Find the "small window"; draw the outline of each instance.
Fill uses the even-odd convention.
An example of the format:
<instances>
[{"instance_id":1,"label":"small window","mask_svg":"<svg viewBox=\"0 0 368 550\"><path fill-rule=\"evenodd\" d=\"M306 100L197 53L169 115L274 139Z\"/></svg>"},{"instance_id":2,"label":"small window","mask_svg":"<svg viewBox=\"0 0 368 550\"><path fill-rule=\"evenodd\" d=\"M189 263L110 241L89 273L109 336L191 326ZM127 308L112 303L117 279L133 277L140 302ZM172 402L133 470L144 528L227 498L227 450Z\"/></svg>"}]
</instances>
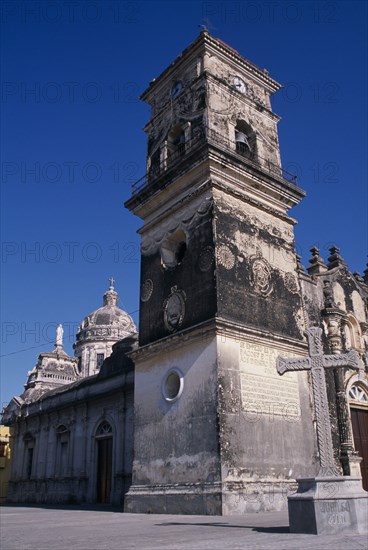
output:
<instances>
[{"instance_id":1,"label":"small window","mask_svg":"<svg viewBox=\"0 0 368 550\"><path fill-rule=\"evenodd\" d=\"M256 143L256 137L250 125L243 120L239 120L236 125L235 130L235 147L237 152L243 156L251 158L255 157Z\"/></svg>"},{"instance_id":2,"label":"small window","mask_svg":"<svg viewBox=\"0 0 368 550\"><path fill-rule=\"evenodd\" d=\"M171 235L167 237L161 246L161 262L164 268L172 268L180 264L183 260L187 250L186 235L184 231L180 229Z\"/></svg>"},{"instance_id":3,"label":"small window","mask_svg":"<svg viewBox=\"0 0 368 550\"><path fill-rule=\"evenodd\" d=\"M103 363L104 359L104 354L102 353L97 353L96 362L96 369L99 371Z\"/></svg>"},{"instance_id":4,"label":"small window","mask_svg":"<svg viewBox=\"0 0 368 550\"><path fill-rule=\"evenodd\" d=\"M32 475L33 465L33 461L34 447L35 441L31 433L27 433L24 437L24 474L26 479L30 479Z\"/></svg>"},{"instance_id":5,"label":"small window","mask_svg":"<svg viewBox=\"0 0 368 550\"><path fill-rule=\"evenodd\" d=\"M29 447L26 451L26 475L27 479L30 479L32 475L33 459L33 451L34 451L33 447Z\"/></svg>"},{"instance_id":6,"label":"small window","mask_svg":"<svg viewBox=\"0 0 368 550\"><path fill-rule=\"evenodd\" d=\"M164 397L167 402L172 403L179 399L182 393L184 384L184 378L181 372L176 368L172 368L168 373L164 379L162 386L162 390Z\"/></svg>"},{"instance_id":7,"label":"small window","mask_svg":"<svg viewBox=\"0 0 368 550\"><path fill-rule=\"evenodd\" d=\"M368 395L361 386L354 384L351 388L349 392L349 400L354 401L368 404Z\"/></svg>"},{"instance_id":8,"label":"small window","mask_svg":"<svg viewBox=\"0 0 368 550\"><path fill-rule=\"evenodd\" d=\"M172 158L176 158L177 155L183 155L185 152L185 145L186 141L184 129L179 125L177 125L169 132L167 141L168 149L168 155L169 159Z\"/></svg>"}]
</instances>

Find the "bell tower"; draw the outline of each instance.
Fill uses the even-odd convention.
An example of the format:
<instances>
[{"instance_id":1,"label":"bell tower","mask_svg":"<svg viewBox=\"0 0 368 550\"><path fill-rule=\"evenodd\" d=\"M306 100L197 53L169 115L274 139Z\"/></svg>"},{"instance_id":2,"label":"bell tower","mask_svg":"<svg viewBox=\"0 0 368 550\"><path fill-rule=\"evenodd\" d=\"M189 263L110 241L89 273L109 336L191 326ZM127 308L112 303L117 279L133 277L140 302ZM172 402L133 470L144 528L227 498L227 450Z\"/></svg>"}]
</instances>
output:
<instances>
[{"instance_id":1,"label":"bell tower","mask_svg":"<svg viewBox=\"0 0 368 550\"><path fill-rule=\"evenodd\" d=\"M127 498L127 511L206 514L238 513L254 509L277 509L286 505L285 491L293 477L313 474L305 465L315 462L314 436L310 408L307 375L290 373L288 380L280 380L276 371L276 356L303 355L307 349L303 339L304 322L294 245L293 220L287 212L306 195L297 185L296 178L282 170L277 133L278 116L271 109L270 96L282 87L267 72L255 66L226 44L205 31L156 79L152 81L141 98L151 106L151 118L145 128L148 138L146 175L133 186L132 196L126 203L127 208L142 219L139 349L135 353L135 426L133 483ZM296 472L288 472L290 452L295 455ZM301 422L304 441L297 441Z\"/></svg>"}]
</instances>

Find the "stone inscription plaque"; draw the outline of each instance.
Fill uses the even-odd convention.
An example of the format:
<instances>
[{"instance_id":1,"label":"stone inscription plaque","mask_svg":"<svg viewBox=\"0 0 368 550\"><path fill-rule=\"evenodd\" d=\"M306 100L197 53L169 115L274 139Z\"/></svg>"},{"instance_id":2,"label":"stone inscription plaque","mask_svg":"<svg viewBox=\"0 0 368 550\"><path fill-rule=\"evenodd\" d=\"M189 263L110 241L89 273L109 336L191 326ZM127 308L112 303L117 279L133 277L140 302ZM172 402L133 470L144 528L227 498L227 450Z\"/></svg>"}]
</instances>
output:
<instances>
[{"instance_id":1,"label":"stone inscription plaque","mask_svg":"<svg viewBox=\"0 0 368 550\"><path fill-rule=\"evenodd\" d=\"M336 500L334 501L324 501L320 502L318 509L319 513L326 517L323 518L323 521L331 525L351 524L350 515L350 508L348 500Z\"/></svg>"},{"instance_id":2,"label":"stone inscription plaque","mask_svg":"<svg viewBox=\"0 0 368 550\"><path fill-rule=\"evenodd\" d=\"M291 421L297 420L300 416L300 406L298 382L296 373L288 373L281 379L276 370L276 359L280 354L280 350L268 346L246 342L240 342L240 374L242 405L243 410L256 415L282 416ZM283 356L296 356L282 351Z\"/></svg>"}]
</instances>

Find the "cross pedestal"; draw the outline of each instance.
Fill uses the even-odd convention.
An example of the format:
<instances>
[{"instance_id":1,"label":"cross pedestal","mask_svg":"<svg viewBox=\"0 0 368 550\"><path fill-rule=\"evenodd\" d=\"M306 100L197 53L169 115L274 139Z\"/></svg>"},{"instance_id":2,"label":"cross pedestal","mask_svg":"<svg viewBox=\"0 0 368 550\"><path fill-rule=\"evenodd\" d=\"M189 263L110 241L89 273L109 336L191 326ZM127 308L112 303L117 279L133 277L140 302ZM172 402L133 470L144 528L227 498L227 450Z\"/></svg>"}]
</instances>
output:
<instances>
[{"instance_id":1,"label":"cross pedestal","mask_svg":"<svg viewBox=\"0 0 368 550\"><path fill-rule=\"evenodd\" d=\"M309 358L287 359L281 357L277 358L277 370L280 375L290 371L311 370L311 375L314 405L316 418L316 427L320 466L319 473L315 478L297 479L298 489L296 493L288 497L288 504L290 531L294 533L334 534L342 533L359 534L368 533L368 493L362 489L361 477L345 476L340 475L335 465L334 460L328 402L324 368L348 367L359 370L360 359L356 350L345 354L323 355L322 338L322 329L313 326L305 331L308 340Z\"/></svg>"}]
</instances>

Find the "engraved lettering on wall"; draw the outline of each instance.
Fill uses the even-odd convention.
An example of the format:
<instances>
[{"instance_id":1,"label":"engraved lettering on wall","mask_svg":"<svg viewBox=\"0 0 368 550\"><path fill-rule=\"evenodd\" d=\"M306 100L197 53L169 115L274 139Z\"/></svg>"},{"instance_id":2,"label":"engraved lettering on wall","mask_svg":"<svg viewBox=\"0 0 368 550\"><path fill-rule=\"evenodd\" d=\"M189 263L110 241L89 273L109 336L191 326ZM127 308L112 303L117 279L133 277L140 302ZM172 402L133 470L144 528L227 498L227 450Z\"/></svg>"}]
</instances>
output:
<instances>
[{"instance_id":1,"label":"engraved lettering on wall","mask_svg":"<svg viewBox=\"0 0 368 550\"><path fill-rule=\"evenodd\" d=\"M245 342L240 342L240 366L241 370L240 374L242 406L243 410L260 414L281 416L292 421L297 420L300 416L300 409L299 390L297 376L295 373L286 373L282 379L278 376L275 368L277 356L280 355L280 350L260 344ZM286 357L294 355L283 351L282 354Z\"/></svg>"}]
</instances>

